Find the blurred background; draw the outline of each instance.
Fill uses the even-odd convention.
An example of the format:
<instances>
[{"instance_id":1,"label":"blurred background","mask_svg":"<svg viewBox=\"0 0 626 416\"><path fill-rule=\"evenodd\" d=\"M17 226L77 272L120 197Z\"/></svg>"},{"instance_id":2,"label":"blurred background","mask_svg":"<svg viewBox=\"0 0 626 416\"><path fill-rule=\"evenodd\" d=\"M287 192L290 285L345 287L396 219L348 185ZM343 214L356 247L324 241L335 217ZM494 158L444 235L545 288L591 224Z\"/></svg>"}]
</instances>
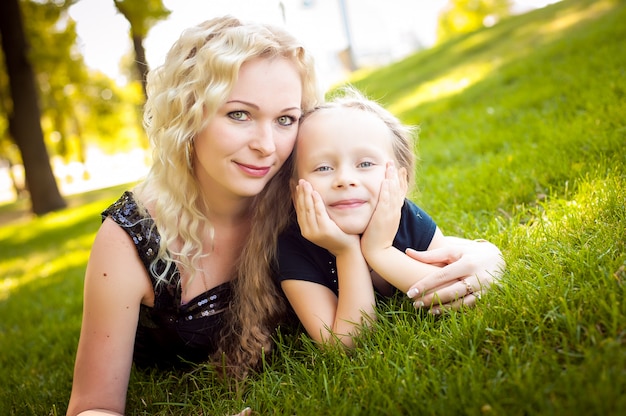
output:
<instances>
[{"instance_id":1,"label":"blurred background","mask_svg":"<svg viewBox=\"0 0 626 416\"><path fill-rule=\"evenodd\" d=\"M242 19L268 22L283 26L304 42L315 56L322 88L326 90L356 74L389 64L455 36L498 23L501 19L547 5L557 0L136 0L2 0L0 7L2 45L0 73L0 204L27 199L34 214L40 215L65 207L65 195L136 181L144 176L150 163L149 145L141 127L141 112L145 97L143 80L148 70L161 64L169 48L185 28L220 15L231 14Z\"/></svg>"}]
</instances>

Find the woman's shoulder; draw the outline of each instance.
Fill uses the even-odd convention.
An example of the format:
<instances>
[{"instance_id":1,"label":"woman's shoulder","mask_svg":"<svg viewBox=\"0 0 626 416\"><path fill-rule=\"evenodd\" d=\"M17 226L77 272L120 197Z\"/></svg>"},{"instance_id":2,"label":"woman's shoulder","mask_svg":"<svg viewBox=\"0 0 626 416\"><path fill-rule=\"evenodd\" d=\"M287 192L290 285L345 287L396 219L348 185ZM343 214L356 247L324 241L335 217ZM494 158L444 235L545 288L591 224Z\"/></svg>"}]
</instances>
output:
<instances>
[{"instance_id":1,"label":"woman's shoulder","mask_svg":"<svg viewBox=\"0 0 626 416\"><path fill-rule=\"evenodd\" d=\"M108 218L118 225L132 240L143 263L148 267L158 254L161 237L152 218L149 213L137 199L134 193L130 191L126 191L118 199L101 213L103 222Z\"/></svg>"},{"instance_id":2,"label":"woman's shoulder","mask_svg":"<svg viewBox=\"0 0 626 416\"><path fill-rule=\"evenodd\" d=\"M105 209L101 214L103 222L107 217L111 217L113 220L121 225L128 223L133 223L139 220L152 220L149 213L138 200L132 191L125 191L119 198Z\"/></svg>"}]
</instances>

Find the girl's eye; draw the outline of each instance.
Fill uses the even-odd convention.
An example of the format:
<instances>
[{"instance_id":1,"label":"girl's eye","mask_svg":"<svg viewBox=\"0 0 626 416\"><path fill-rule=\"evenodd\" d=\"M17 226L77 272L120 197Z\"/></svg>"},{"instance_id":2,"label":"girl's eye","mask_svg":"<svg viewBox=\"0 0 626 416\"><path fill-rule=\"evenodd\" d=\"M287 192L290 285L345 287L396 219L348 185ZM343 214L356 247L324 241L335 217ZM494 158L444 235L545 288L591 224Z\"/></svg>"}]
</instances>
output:
<instances>
[{"instance_id":1,"label":"girl's eye","mask_svg":"<svg viewBox=\"0 0 626 416\"><path fill-rule=\"evenodd\" d=\"M278 123L282 126L290 126L292 125L296 122L296 118L291 116L282 116L277 119Z\"/></svg>"},{"instance_id":2,"label":"girl's eye","mask_svg":"<svg viewBox=\"0 0 626 416\"><path fill-rule=\"evenodd\" d=\"M331 170L331 167L329 166L320 166L313 171L318 172L326 172Z\"/></svg>"},{"instance_id":3,"label":"girl's eye","mask_svg":"<svg viewBox=\"0 0 626 416\"><path fill-rule=\"evenodd\" d=\"M366 162L362 162L357 165L360 168L365 168L374 166L374 164L373 162L365 161Z\"/></svg>"},{"instance_id":4,"label":"girl's eye","mask_svg":"<svg viewBox=\"0 0 626 416\"><path fill-rule=\"evenodd\" d=\"M228 113L228 117L229 117L232 119L240 121L244 121L249 119L248 114L244 111L235 111Z\"/></svg>"}]
</instances>

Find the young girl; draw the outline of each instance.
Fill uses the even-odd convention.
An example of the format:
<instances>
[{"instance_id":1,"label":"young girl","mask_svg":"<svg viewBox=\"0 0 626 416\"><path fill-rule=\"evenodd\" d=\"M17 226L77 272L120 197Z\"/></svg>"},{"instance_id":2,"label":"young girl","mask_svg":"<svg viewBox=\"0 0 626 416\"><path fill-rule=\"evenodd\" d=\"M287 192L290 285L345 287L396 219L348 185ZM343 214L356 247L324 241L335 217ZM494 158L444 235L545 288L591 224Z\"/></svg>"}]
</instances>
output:
<instances>
[{"instance_id":1,"label":"young girl","mask_svg":"<svg viewBox=\"0 0 626 416\"><path fill-rule=\"evenodd\" d=\"M438 270L437 266L419 262L404 253L409 248L420 251L438 249L448 244L446 238L427 214L406 198L409 180L414 176L414 162L412 130L375 102L367 100L355 90L349 90L345 96L317 108L303 117L296 142L294 176L299 179L293 198L297 219L280 235L278 248L279 278L282 288L294 310L310 336L318 342L340 341L350 347L364 316L374 317L375 292L389 296L396 289L408 292L417 281ZM474 301L481 287L461 279L453 288L456 298L471 297Z\"/></svg>"}]
</instances>

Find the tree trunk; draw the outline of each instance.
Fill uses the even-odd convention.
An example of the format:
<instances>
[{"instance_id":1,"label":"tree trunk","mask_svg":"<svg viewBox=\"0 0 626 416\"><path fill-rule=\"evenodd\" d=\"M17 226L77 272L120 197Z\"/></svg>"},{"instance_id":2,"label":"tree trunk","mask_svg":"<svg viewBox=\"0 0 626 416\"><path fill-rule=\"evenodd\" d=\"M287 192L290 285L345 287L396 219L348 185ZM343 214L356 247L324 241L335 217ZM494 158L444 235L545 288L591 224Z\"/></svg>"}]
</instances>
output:
<instances>
[{"instance_id":1,"label":"tree trunk","mask_svg":"<svg viewBox=\"0 0 626 416\"><path fill-rule=\"evenodd\" d=\"M149 70L146 58L145 49L143 45L143 38L139 35L133 33L132 35L133 45L136 57L135 61L139 79L141 83L144 97L144 101L147 100L146 86L147 74Z\"/></svg>"},{"instance_id":2,"label":"tree trunk","mask_svg":"<svg viewBox=\"0 0 626 416\"><path fill-rule=\"evenodd\" d=\"M12 113L9 117L9 131L16 143L21 154L24 167L26 186L30 194L32 212L39 216L66 207L66 203L60 193L53 173L50 164L49 156L44 142L38 98L33 68L27 56L27 45L19 3L19 0L0 0L0 32L13 105Z\"/></svg>"}]
</instances>

